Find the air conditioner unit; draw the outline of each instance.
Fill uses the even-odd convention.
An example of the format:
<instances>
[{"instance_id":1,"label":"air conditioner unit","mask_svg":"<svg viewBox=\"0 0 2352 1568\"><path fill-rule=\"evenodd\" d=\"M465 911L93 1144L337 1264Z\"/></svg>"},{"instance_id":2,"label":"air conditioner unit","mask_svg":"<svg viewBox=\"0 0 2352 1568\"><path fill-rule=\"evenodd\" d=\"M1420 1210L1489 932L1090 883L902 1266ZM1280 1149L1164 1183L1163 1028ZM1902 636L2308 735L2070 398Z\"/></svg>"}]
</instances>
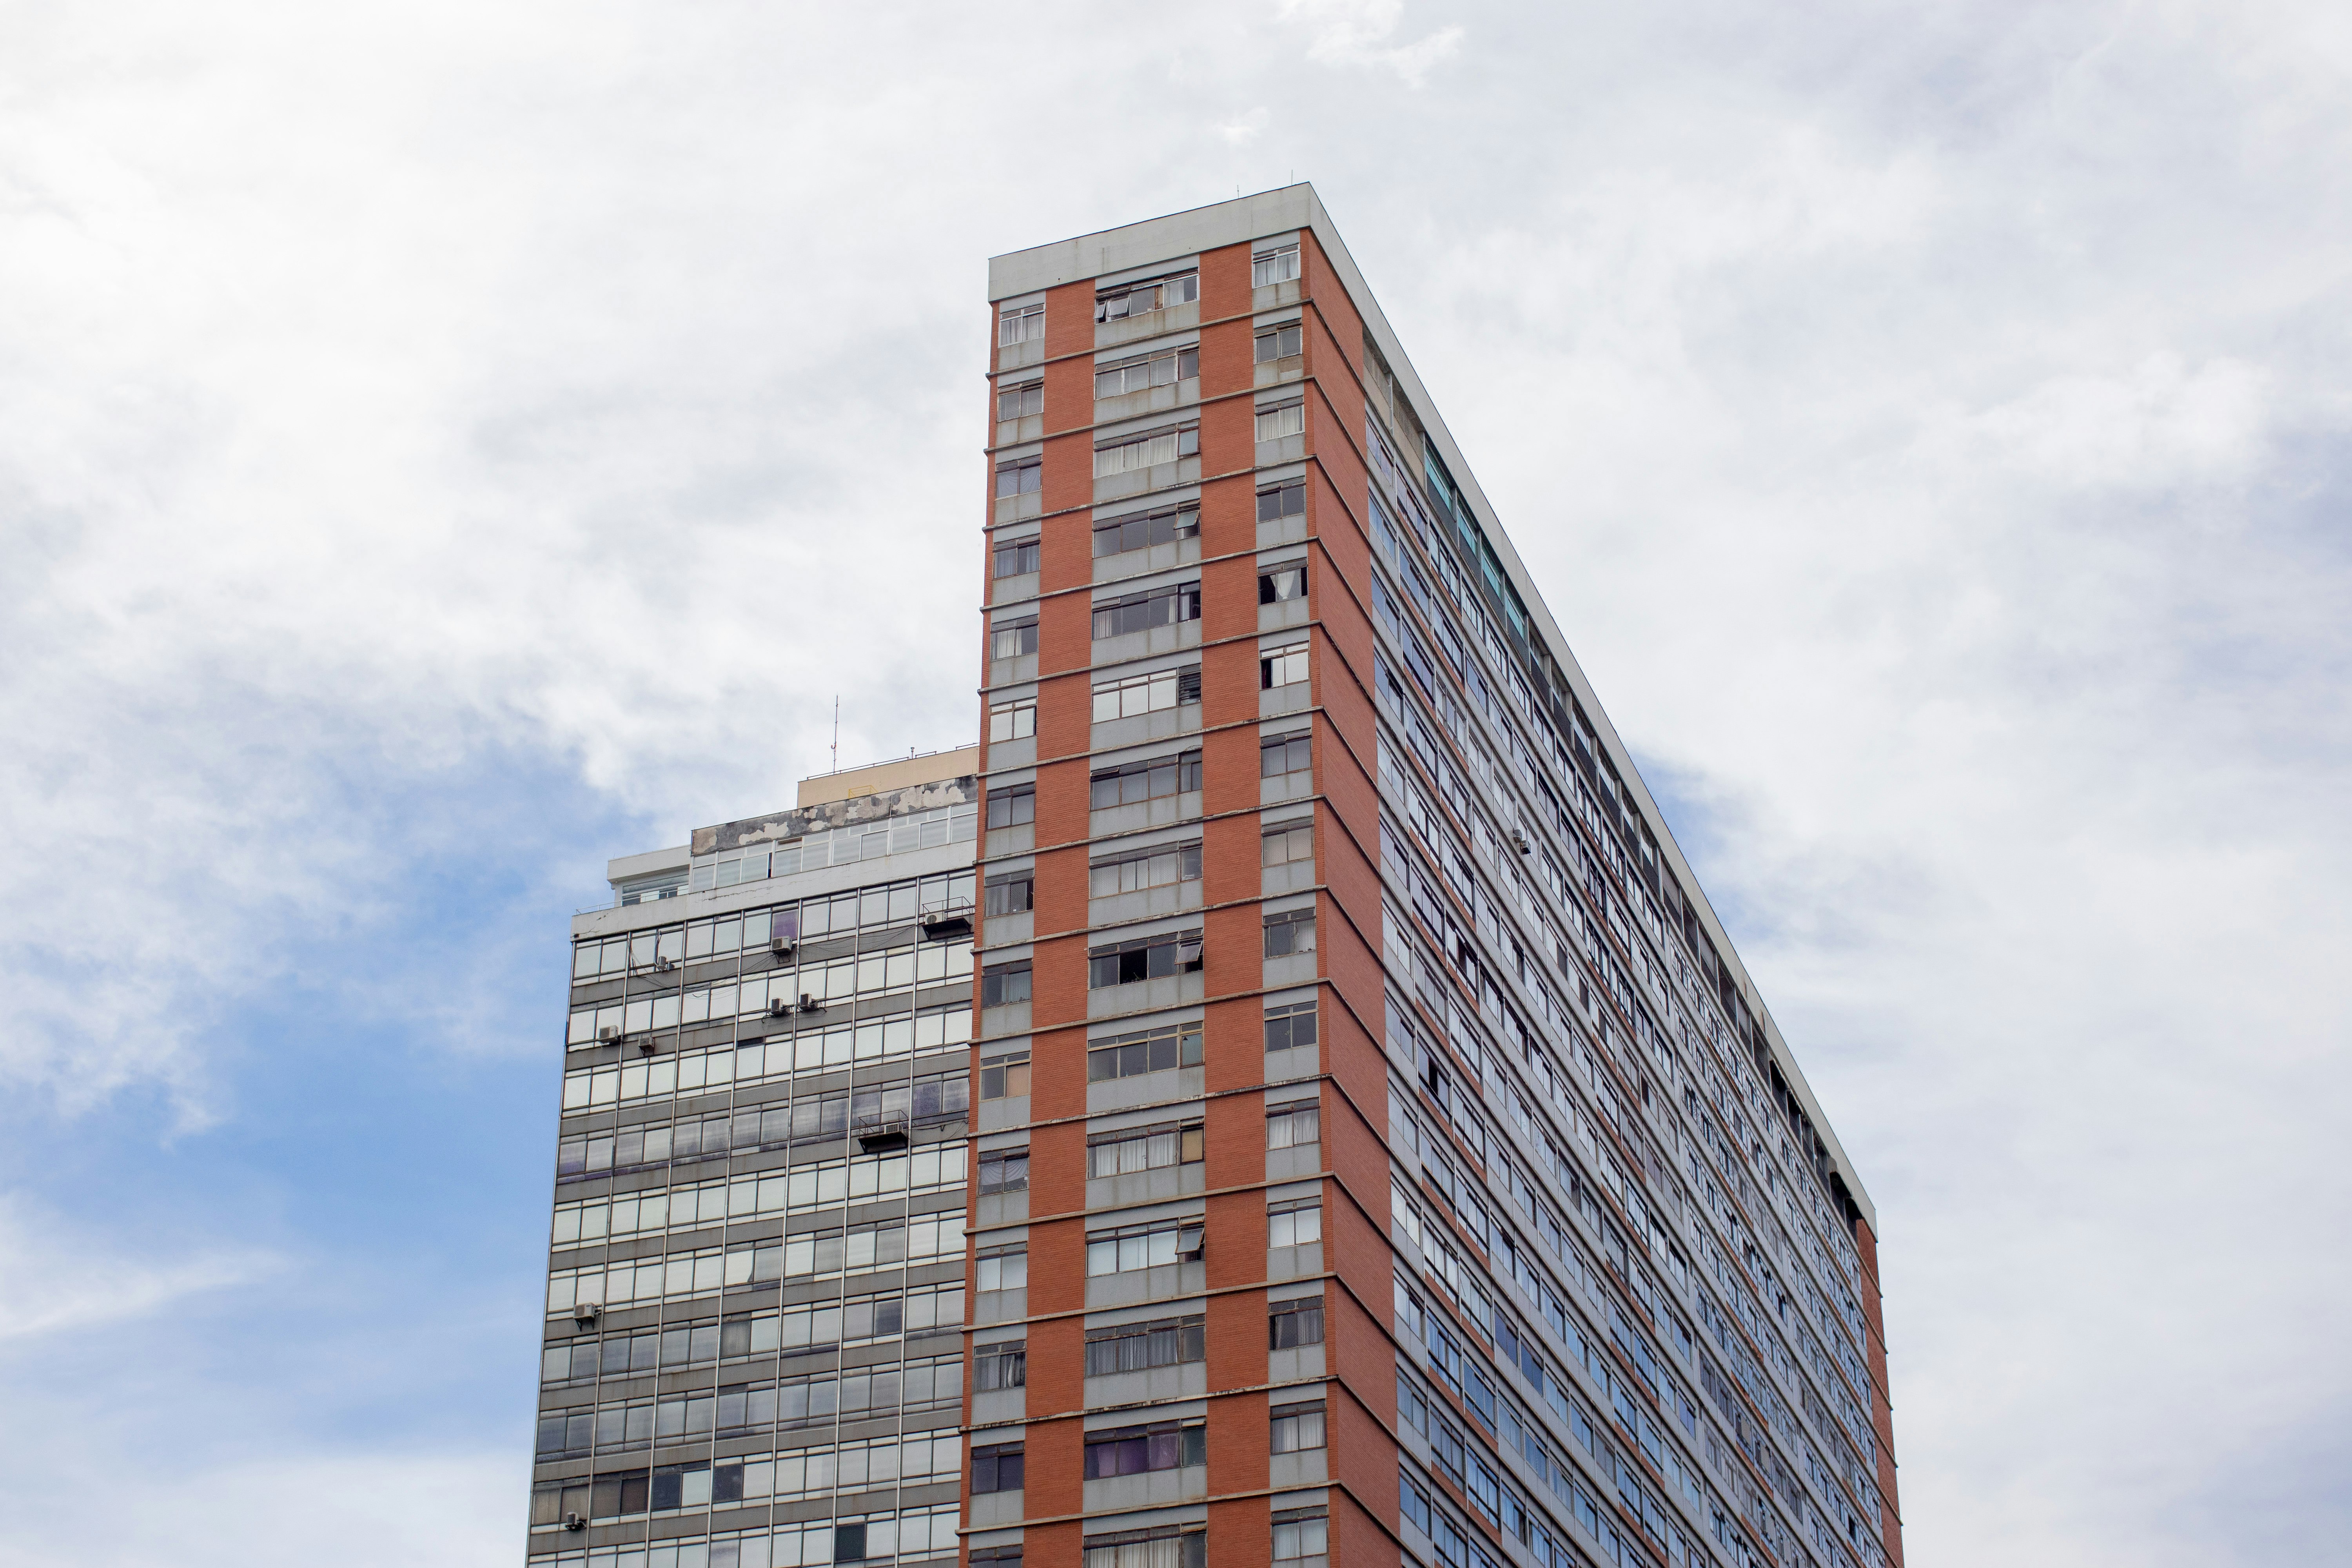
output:
<instances>
[{"instance_id":1,"label":"air conditioner unit","mask_svg":"<svg viewBox=\"0 0 2352 1568\"><path fill-rule=\"evenodd\" d=\"M647 1055L655 1054L658 1048L658 1042L651 1037L641 1037L637 1043L637 1047L641 1053Z\"/></svg>"},{"instance_id":2,"label":"air conditioner unit","mask_svg":"<svg viewBox=\"0 0 2352 1568\"><path fill-rule=\"evenodd\" d=\"M677 960L667 956L656 958L654 967L656 973L665 973L676 971L678 966Z\"/></svg>"},{"instance_id":3,"label":"air conditioner unit","mask_svg":"<svg viewBox=\"0 0 2352 1568\"><path fill-rule=\"evenodd\" d=\"M1532 846L1528 835L1522 830L1514 828L1512 836L1513 845L1517 852L1524 856L1531 853Z\"/></svg>"},{"instance_id":4,"label":"air conditioner unit","mask_svg":"<svg viewBox=\"0 0 2352 1568\"><path fill-rule=\"evenodd\" d=\"M919 922L925 935L938 941L971 934L971 906L968 900L957 899L938 901L919 910Z\"/></svg>"},{"instance_id":5,"label":"air conditioner unit","mask_svg":"<svg viewBox=\"0 0 2352 1568\"><path fill-rule=\"evenodd\" d=\"M584 1530L588 1522L587 1518L576 1511L569 1511L563 1516L562 1528L568 1531L579 1531Z\"/></svg>"},{"instance_id":6,"label":"air conditioner unit","mask_svg":"<svg viewBox=\"0 0 2352 1568\"><path fill-rule=\"evenodd\" d=\"M908 1147L909 1141L909 1127L906 1117L895 1116L863 1119L853 1131L859 1141L861 1152L870 1153Z\"/></svg>"},{"instance_id":7,"label":"air conditioner unit","mask_svg":"<svg viewBox=\"0 0 2352 1568\"><path fill-rule=\"evenodd\" d=\"M583 1326L595 1323L600 1320L603 1310L602 1304L595 1302L581 1302L574 1305L573 1313L575 1323Z\"/></svg>"},{"instance_id":8,"label":"air conditioner unit","mask_svg":"<svg viewBox=\"0 0 2352 1568\"><path fill-rule=\"evenodd\" d=\"M599 1026L596 1037L601 1041L608 1042L615 1040L621 1037L622 1031L618 1026Z\"/></svg>"},{"instance_id":9,"label":"air conditioner unit","mask_svg":"<svg viewBox=\"0 0 2352 1568\"><path fill-rule=\"evenodd\" d=\"M823 1004L815 999L809 994L803 993L799 997L798 1011L804 1014L824 1011Z\"/></svg>"},{"instance_id":10,"label":"air conditioner unit","mask_svg":"<svg viewBox=\"0 0 2352 1568\"><path fill-rule=\"evenodd\" d=\"M787 1004L782 997L770 1000L767 1010L770 1016L784 1016L789 1009Z\"/></svg>"},{"instance_id":11,"label":"air conditioner unit","mask_svg":"<svg viewBox=\"0 0 2352 1568\"><path fill-rule=\"evenodd\" d=\"M772 953L782 956L788 956L795 951L796 942L791 938L780 935L771 939L770 950Z\"/></svg>"}]
</instances>

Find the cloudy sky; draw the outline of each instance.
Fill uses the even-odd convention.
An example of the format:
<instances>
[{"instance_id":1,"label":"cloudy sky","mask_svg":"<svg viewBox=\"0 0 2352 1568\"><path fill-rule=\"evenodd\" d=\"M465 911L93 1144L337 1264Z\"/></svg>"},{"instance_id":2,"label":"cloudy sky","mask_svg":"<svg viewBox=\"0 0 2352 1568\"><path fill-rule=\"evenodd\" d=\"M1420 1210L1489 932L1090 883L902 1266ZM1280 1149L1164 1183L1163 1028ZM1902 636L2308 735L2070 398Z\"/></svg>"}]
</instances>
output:
<instances>
[{"instance_id":1,"label":"cloudy sky","mask_svg":"<svg viewBox=\"0 0 2352 1568\"><path fill-rule=\"evenodd\" d=\"M1424 0L899 7L568 0L7 5L0 20L0 964L17 1004L0 1059L0 1565L507 1564L521 1529L568 916L600 895L603 859L781 804L824 760L836 694L846 763L971 734L987 255L1307 177L1315 181L1722 911L1881 1210L1906 1538L1914 1564L2253 1564L2335 1559L2352 1524L2347 1181L2352 423L2352 12L2327 5L1498 5Z\"/></svg>"}]
</instances>

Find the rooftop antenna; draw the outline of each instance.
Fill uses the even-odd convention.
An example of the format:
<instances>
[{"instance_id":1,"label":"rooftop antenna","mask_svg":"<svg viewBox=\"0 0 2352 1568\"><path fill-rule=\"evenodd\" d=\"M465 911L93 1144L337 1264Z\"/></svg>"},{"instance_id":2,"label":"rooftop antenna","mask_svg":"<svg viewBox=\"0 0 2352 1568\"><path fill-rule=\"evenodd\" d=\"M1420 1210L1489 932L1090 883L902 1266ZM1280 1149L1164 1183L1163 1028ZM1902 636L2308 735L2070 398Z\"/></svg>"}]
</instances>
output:
<instances>
[{"instance_id":1,"label":"rooftop antenna","mask_svg":"<svg viewBox=\"0 0 2352 1568\"><path fill-rule=\"evenodd\" d=\"M833 736L831 749L832 763L830 771L838 773L839 697L836 693L834 705Z\"/></svg>"}]
</instances>

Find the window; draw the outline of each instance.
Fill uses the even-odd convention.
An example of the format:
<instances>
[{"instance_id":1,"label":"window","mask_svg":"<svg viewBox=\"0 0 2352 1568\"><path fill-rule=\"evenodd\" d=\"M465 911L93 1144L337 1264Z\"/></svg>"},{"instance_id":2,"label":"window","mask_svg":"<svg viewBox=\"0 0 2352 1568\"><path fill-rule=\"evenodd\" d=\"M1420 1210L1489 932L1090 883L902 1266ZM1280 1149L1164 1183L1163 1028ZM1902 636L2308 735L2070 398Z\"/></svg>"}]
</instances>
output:
<instances>
[{"instance_id":1,"label":"window","mask_svg":"<svg viewBox=\"0 0 2352 1568\"><path fill-rule=\"evenodd\" d=\"M1198 971L1202 968L1202 932L1195 931L1159 934L1089 950L1088 983L1090 990L1137 983L1144 980Z\"/></svg>"},{"instance_id":2,"label":"window","mask_svg":"<svg viewBox=\"0 0 2352 1568\"><path fill-rule=\"evenodd\" d=\"M1265 1046L1268 1051L1312 1046L1318 1042L1315 1003L1306 1002L1267 1009L1265 1017Z\"/></svg>"},{"instance_id":3,"label":"window","mask_svg":"<svg viewBox=\"0 0 2352 1568\"><path fill-rule=\"evenodd\" d=\"M739 1463L712 1466L706 1464L686 1464L657 1467L653 1470L650 1503L653 1511L667 1511L688 1507L700 1508L714 1501L731 1502L743 1500L744 1467Z\"/></svg>"},{"instance_id":4,"label":"window","mask_svg":"<svg viewBox=\"0 0 2352 1568\"><path fill-rule=\"evenodd\" d=\"M1201 790L1202 752L1194 751L1171 756L1129 763L1090 774L1089 809L1099 810Z\"/></svg>"},{"instance_id":5,"label":"window","mask_svg":"<svg viewBox=\"0 0 2352 1568\"><path fill-rule=\"evenodd\" d=\"M1311 770L1311 737L1310 732L1302 731L1286 735L1261 738L1261 778L1277 777ZM995 797L992 796L992 814ZM991 826L996 826L992 816Z\"/></svg>"},{"instance_id":6,"label":"window","mask_svg":"<svg viewBox=\"0 0 2352 1568\"><path fill-rule=\"evenodd\" d=\"M1042 486L1042 455L1032 455L1008 459L999 464L996 472L996 495L1001 498L1040 492Z\"/></svg>"},{"instance_id":7,"label":"window","mask_svg":"<svg viewBox=\"0 0 2352 1568\"><path fill-rule=\"evenodd\" d=\"M1198 1527L1164 1526L1150 1530L1133 1531L1086 1537L1083 1568L1206 1568L1205 1531Z\"/></svg>"},{"instance_id":8,"label":"window","mask_svg":"<svg viewBox=\"0 0 2352 1568\"><path fill-rule=\"evenodd\" d=\"M1324 1340L1324 1312L1322 1298L1317 1295L1272 1302L1269 1307L1269 1349L1274 1350L1293 1349L1307 1345L1322 1343Z\"/></svg>"},{"instance_id":9,"label":"window","mask_svg":"<svg viewBox=\"0 0 2352 1568\"><path fill-rule=\"evenodd\" d=\"M682 1324L664 1329L661 1332L661 1363L665 1368L673 1369L716 1360L721 1347L720 1323L716 1319L706 1319L698 1323Z\"/></svg>"},{"instance_id":10,"label":"window","mask_svg":"<svg viewBox=\"0 0 2352 1568\"><path fill-rule=\"evenodd\" d=\"M1204 1130L1202 1122L1118 1131L1091 1136L1088 1141L1088 1178L1100 1179L1203 1161Z\"/></svg>"},{"instance_id":11,"label":"window","mask_svg":"<svg viewBox=\"0 0 2352 1568\"><path fill-rule=\"evenodd\" d=\"M1302 642L1261 651L1261 689L1271 689L1307 680L1309 674L1309 644Z\"/></svg>"},{"instance_id":12,"label":"window","mask_svg":"<svg viewBox=\"0 0 2352 1568\"><path fill-rule=\"evenodd\" d=\"M1106 398L1198 377L1198 345L1189 345L1127 358L1106 363L1097 363L1095 397Z\"/></svg>"},{"instance_id":13,"label":"window","mask_svg":"<svg viewBox=\"0 0 2352 1568\"><path fill-rule=\"evenodd\" d=\"M1089 1234L1087 1240L1087 1274L1092 1277L1201 1260L1202 1253L1202 1222L1196 1218L1188 1220L1166 1220Z\"/></svg>"},{"instance_id":14,"label":"window","mask_svg":"<svg viewBox=\"0 0 2352 1568\"><path fill-rule=\"evenodd\" d=\"M1313 827L1311 820L1287 824L1266 830L1262 835L1262 866L1269 867L1313 859Z\"/></svg>"},{"instance_id":15,"label":"window","mask_svg":"<svg viewBox=\"0 0 2352 1568\"><path fill-rule=\"evenodd\" d=\"M1286 437L1302 434L1304 429L1303 398L1294 398L1282 403L1258 407L1255 416L1255 440L1262 442L1279 439Z\"/></svg>"},{"instance_id":16,"label":"window","mask_svg":"<svg viewBox=\"0 0 2352 1568\"><path fill-rule=\"evenodd\" d=\"M1089 898L1102 898L1202 879L1202 845L1195 843L1130 853L1118 858L1093 863L1089 868Z\"/></svg>"},{"instance_id":17,"label":"window","mask_svg":"<svg viewBox=\"0 0 2352 1568\"><path fill-rule=\"evenodd\" d=\"M647 1512L649 1499L648 1471L639 1470L622 1474L598 1475L593 1480L593 1500L586 1511L593 1517L600 1519Z\"/></svg>"},{"instance_id":18,"label":"window","mask_svg":"<svg viewBox=\"0 0 2352 1568\"><path fill-rule=\"evenodd\" d=\"M1023 1547L1020 1542L993 1546L972 1548L969 1554L970 1568L1022 1568Z\"/></svg>"},{"instance_id":19,"label":"window","mask_svg":"<svg viewBox=\"0 0 2352 1568\"><path fill-rule=\"evenodd\" d=\"M1307 592L1307 574L1304 563L1261 572L1258 578L1258 603L1263 605L1305 598Z\"/></svg>"},{"instance_id":20,"label":"window","mask_svg":"<svg viewBox=\"0 0 2352 1568\"><path fill-rule=\"evenodd\" d=\"M1092 691L1092 721L1098 723L1201 701L1201 671L1198 666L1184 669L1169 670L1127 678L1095 686Z\"/></svg>"},{"instance_id":21,"label":"window","mask_svg":"<svg viewBox=\"0 0 2352 1568\"><path fill-rule=\"evenodd\" d=\"M1324 1448L1326 1445L1325 1407L1321 1401L1310 1403L1276 1405L1271 1408L1271 1452L1278 1454Z\"/></svg>"},{"instance_id":22,"label":"window","mask_svg":"<svg viewBox=\"0 0 2352 1568\"><path fill-rule=\"evenodd\" d=\"M593 1442L595 1413L593 1406L580 1406L568 1411L553 1412L542 1415L539 1421L536 1453L541 1457L588 1452Z\"/></svg>"},{"instance_id":23,"label":"window","mask_svg":"<svg viewBox=\"0 0 2352 1568\"><path fill-rule=\"evenodd\" d=\"M987 827L993 829L1034 822L1035 812L1035 785L1032 783L991 789L987 794Z\"/></svg>"},{"instance_id":24,"label":"window","mask_svg":"<svg viewBox=\"0 0 2352 1568\"><path fill-rule=\"evenodd\" d=\"M1265 287L1297 279L1300 274L1300 253L1298 244L1293 244L1253 254L1253 288Z\"/></svg>"},{"instance_id":25,"label":"window","mask_svg":"<svg viewBox=\"0 0 2352 1568\"><path fill-rule=\"evenodd\" d=\"M1034 537L998 544L992 552L992 574L999 578L1019 574L1036 574L1040 569L1041 539Z\"/></svg>"},{"instance_id":26,"label":"window","mask_svg":"<svg viewBox=\"0 0 2352 1568\"><path fill-rule=\"evenodd\" d=\"M568 1481L541 1484L533 1490L531 1521L534 1525L561 1523L567 1513L589 1517L591 1478L583 1476Z\"/></svg>"},{"instance_id":27,"label":"window","mask_svg":"<svg viewBox=\"0 0 2352 1568\"><path fill-rule=\"evenodd\" d=\"M1204 1360L1204 1317L1200 1315L1088 1331L1086 1337L1086 1376L1101 1376Z\"/></svg>"},{"instance_id":28,"label":"window","mask_svg":"<svg viewBox=\"0 0 2352 1568\"><path fill-rule=\"evenodd\" d=\"M997 623L992 629L991 658L999 659L1034 654L1038 649L1038 616L1032 615L1013 621Z\"/></svg>"},{"instance_id":29,"label":"window","mask_svg":"<svg viewBox=\"0 0 2352 1568\"><path fill-rule=\"evenodd\" d=\"M1097 521L1093 531L1093 553L1097 559L1199 536L1199 510L1197 501L1187 501L1172 507L1165 507L1148 512Z\"/></svg>"},{"instance_id":30,"label":"window","mask_svg":"<svg viewBox=\"0 0 2352 1568\"><path fill-rule=\"evenodd\" d=\"M1010 915L1031 911L1034 901L1034 871L1029 868L1017 871L1003 873L991 877L986 886L984 906L988 916Z\"/></svg>"},{"instance_id":31,"label":"window","mask_svg":"<svg viewBox=\"0 0 2352 1568\"><path fill-rule=\"evenodd\" d=\"M1028 1183L1029 1150L1025 1147L986 1152L980 1155L978 1191L983 1194L1000 1192L1026 1190Z\"/></svg>"},{"instance_id":32,"label":"window","mask_svg":"<svg viewBox=\"0 0 2352 1568\"><path fill-rule=\"evenodd\" d=\"M1268 1204L1268 1247L1292 1247L1318 1243L1321 1237L1319 1197Z\"/></svg>"},{"instance_id":33,"label":"window","mask_svg":"<svg viewBox=\"0 0 2352 1568\"><path fill-rule=\"evenodd\" d=\"M1095 604L1092 616L1093 639L1098 640L1201 618L1201 584L1195 582L1146 590Z\"/></svg>"},{"instance_id":34,"label":"window","mask_svg":"<svg viewBox=\"0 0 2352 1568\"><path fill-rule=\"evenodd\" d=\"M1088 1081L1093 1082L1202 1064L1202 1025L1197 1020L1107 1038L1091 1044L1088 1052Z\"/></svg>"},{"instance_id":35,"label":"window","mask_svg":"<svg viewBox=\"0 0 2352 1568\"><path fill-rule=\"evenodd\" d=\"M1314 910L1305 909L1265 916L1264 923L1264 957L1272 958L1310 953L1316 951Z\"/></svg>"},{"instance_id":36,"label":"window","mask_svg":"<svg viewBox=\"0 0 2352 1568\"><path fill-rule=\"evenodd\" d=\"M1127 436L1116 437L1096 447L1093 476L1099 479L1172 462L1199 454L1199 427L1196 421ZM1000 468L999 495L1016 493L1003 489L1003 472Z\"/></svg>"},{"instance_id":37,"label":"window","mask_svg":"<svg viewBox=\"0 0 2352 1568\"><path fill-rule=\"evenodd\" d=\"M1317 1100L1307 1100L1268 1108L1266 1114L1268 1150L1314 1145L1319 1142L1319 1106ZM985 1175L987 1155L983 1155L983 1183Z\"/></svg>"},{"instance_id":38,"label":"window","mask_svg":"<svg viewBox=\"0 0 2352 1568\"><path fill-rule=\"evenodd\" d=\"M1000 385L997 395L997 416L1000 421L1041 415L1043 410L1043 379L1034 379L1027 382L1012 385Z\"/></svg>"},{"instance_id":39,"label":"window","mask_svg":"<svg viewBox=\"0 0 2352 1568\"><path fill-rule=\"evenodd\" d=\"M1085 1436L1085 1479L1091 1479L1206 1465L1205 1423L1163 1422L1146 1426L1087 1432Z\"/></svg>"},{"instance_id":40,"label":"window","mask_svg":"<svg viewBox=\"0 0 2352 1568\"><path fill-rule=\"evenodd\" d=\"M1144 281L1121 284L1097 293L1095 319L1098 323L1124 319L1176 305L1197 301L1199 284L1197 269Z\"/></svg>"},{"instance_id":41,"label":"window","mask_svg":"<svg viewBox=\"0 0 2352 1568\"><path fill-rule=\"evenodd\" d=\"M976 1345L974 1351L974 1388L977 1393L1025 1387L1025 1341L1009 1341Z\"/></svg>"},{"instance_id":42,"label":"window","mask_svg":"<svg viewBox=\"0 0 2352 1568\"><path fill-rule=\"evenodd\" d=\"M971 1457L971 1491L975 1494L1018 1490L1023 1489L1024 1445L1016 1443L973 1447Z\"/></svg>"},{"instance_id":43,"label":"window","mask_svg":"<svg viewBox=\"0 0 2352 1568\"><path fill-rule=\"evenodd\" d=\"M1026 1288L1026 1247L1024 1244L980 1249L976 1258L976 1289L985 1291Z\"/></svg>"},{"instance_id":44,"label":"window","mask_svg":"<svg viewBox=\"0 0 2352 1568\"><path fill-rule=\"evenodd\" d=\"M1255 338L1255 361L1261 363L1298 356L1303 351L1302 326L1295 322L1257 333Z\"/></svg>"},{"instance_id":45,"label":"window","mask_svg":"<svg viewBox=\"0 0 2352 1568\"><path fill-rule=\"evenodd\" d=\"M1326 1509L1277 1510L1272 1516L1273 1560L1280 1562L1328 1555L1328 1514Z\"/></svg>"},{"instance_id":46,"label":"window","mask_svg":"<svg viewBox=\"0 0 2352 1568\"><path fill-rule=\"evenodd\" d=\"M1028 960L990 966L982 971L982 1006L992 1007L1026 1002L1031 999L1032 966Z\"/></svg>"},{"instance_id":47,"label":"window","mask_svg":"<svg viewBox=\"0 0 2352 1568\"><path fill-rule=\"evenodd\" d=\"M1043 339L1045 305L1040 302L1006 309L1000 313L1000 346L1008 346Z\"/></svg>"},{"instance_id":48,"label":"window","mask_svg":"<svg viewBox=\"0 0 2352 1568\"><path fill-rule=\"evenodd\" d=\"M1263 523L1304 514L1306 489L1303 479L1257 491L1257 521Z\"/></svg>"},{"instance_id":49,"label":"window","mask_svg":"<svg viewBox=\"0 0 2352 1568\"><path fill-rule=\"evenodd\" d=\"M1037 701L1032 697L992 705L990 710L990 738L992 742L1001 742L1034 736Z\"/></svg>"},{"instance_id":50,"label":"window","mask_svg":"<svg viewBox=\"0 0 2352 1568\"><path fill-rule=\"evenodd\" d=\"M1030 1091L1030 1056L1027 1049L982 1057L981 1069L981 1097L983 1100L1026 1096Z\"/></svg>"}]
</instances>

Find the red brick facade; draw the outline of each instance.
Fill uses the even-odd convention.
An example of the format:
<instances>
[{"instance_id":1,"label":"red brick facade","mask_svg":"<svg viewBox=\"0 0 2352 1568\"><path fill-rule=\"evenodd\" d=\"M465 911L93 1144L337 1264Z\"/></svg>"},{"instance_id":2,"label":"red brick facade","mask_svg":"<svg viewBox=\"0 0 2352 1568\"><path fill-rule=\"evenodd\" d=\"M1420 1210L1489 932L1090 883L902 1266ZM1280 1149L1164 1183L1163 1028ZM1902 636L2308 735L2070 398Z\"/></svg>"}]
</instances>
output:
<instances>
[{"instance_id":1,"label":"red brick facade","mask_svg":"<svg viewBox=\"0 0 2352 1568\"><path fill-rule=\"evenodd\" d=\"M1304 367L1311 707L1283 727L1311 729L1323 1077L1282 1086L1286 1103L1319 1089L1322 1114L1326 1357L1331 1381L1281 1389L1283 1401L1328 1400L1329 1478L1293 1490L1328 1492L1332 1552L1352 1565L1398 1561L1394 1352L1389 1324L1394 1257L1387 1243L1386 1070L1381 1060L1378 806L1373 787L1365 465L1349 430L1362 423L1360 318L1308 234L1302 308L1282 313L1308 322ZM1251 1568L1271 1562L1266 1198L1267 1180L1260 857L1257 466L1253 384L1252 247L1242 244L1200 254L1197 328L1199 367L1199 446L1200 706L1203 1064L1205 1295L1183 1308L1207 1315L1208 1525L1213 1563ZM1086 1318L1086 1170L1093 460L1094 281L1087 279L1045 293L1035 763L1033 863L1029 1246L1024 1561L1027 1568L1078 1568L1082 1501L1083 1327Z\"/></svg>"}]
</instances>

